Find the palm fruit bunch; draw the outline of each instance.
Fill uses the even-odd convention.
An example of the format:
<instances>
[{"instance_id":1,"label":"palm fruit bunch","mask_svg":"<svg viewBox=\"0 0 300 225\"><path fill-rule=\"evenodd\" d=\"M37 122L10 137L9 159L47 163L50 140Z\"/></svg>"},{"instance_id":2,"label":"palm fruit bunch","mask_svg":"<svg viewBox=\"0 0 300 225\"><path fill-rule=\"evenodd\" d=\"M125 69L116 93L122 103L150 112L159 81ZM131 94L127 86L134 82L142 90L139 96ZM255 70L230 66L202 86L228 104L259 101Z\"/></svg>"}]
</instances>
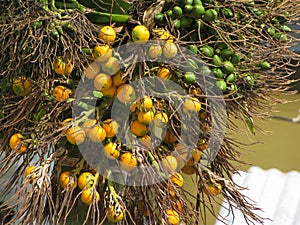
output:
<instances>
[{"instance_id":1,"label":"palm fruit bunch","mask_svg":"<svg viewBox=\"0 0 300 225\"><path fill-rule=\"evenodd\" d=\"M231 132L255 133L254 118L267 118L274 104L282 102L277 96L283 93L293 93L288 90L291 81L288 77L294 73L293 67L298 65L299 56L289 48L297 41L290 26L299 18L300 6L299 1L285 0L144 0L8 0L0 3L0 40L2 53L0 57L0 212L5 212L2 223L9 224L167 224L177 225L206 224L207 212L217 216L216 206L224 199L230 204L229 214L234 206L243 212L246 223L263 223L264 219L257 214L258 207L240 192L241 188L232 181L232 175L245 163L240 159L239 141L230 137ZM236 119L243 122L248 130L237 128Z\"/></svg>"}]
</instances>

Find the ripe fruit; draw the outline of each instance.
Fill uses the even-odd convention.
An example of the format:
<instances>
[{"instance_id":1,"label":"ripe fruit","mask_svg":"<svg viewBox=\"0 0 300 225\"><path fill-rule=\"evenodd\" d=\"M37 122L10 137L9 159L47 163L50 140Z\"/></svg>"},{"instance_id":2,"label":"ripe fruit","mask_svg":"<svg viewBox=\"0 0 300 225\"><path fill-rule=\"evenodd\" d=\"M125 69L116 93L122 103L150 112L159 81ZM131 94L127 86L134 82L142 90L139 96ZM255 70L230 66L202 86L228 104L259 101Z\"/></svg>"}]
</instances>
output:
<instances>
[{"instance_id":1,"label":"ripe fruit","mask_svg":"<svg viewBox=\"0 0 300 225\"><path fill-rule=\"evenodd\" d=\"M116 87L117 87L123 84L124 82L122 79L123 72L119 71L118 73L112 76L113 85Z\"/></svg>"},{"instance_id":2,"label":"ripe fruit","mask_svg":"<svg viewBox=\"0 0 300 225\"><path fill-rule=\"evenodd\" d=\"M100 91L109 89L112 85L112 81L111 76L108 75L103 73L101 73L97 75L94 80L94 87L98 90Z\"/></svg>"},{"instance_id":3,"label":"ripe fruit","mask_svg":"<svg viewBox=\"0 0 300 225\"><path fill-rule=\"evenodd\" d=\"M115 206L111 206L111 207L107 209L107 218L109 221L117 223L117 222L121 221L124 217L124 213L121 207L119 206L121 205L117 205Z\"/></svg>"},{"instance_id":4,"label":"ripe fruit","mask_svg":"<svg viewBox=\"0 0 300 225\"><path fill-rule=\"evenodd\" d=\"M178 165L177 160L174 156L169 155L162 159L162 163L165 168L166 168L169 173L174 173L174 172L176 169Z\"/></svg>"},{"instance_id":5,"label":"ripe fruit","mask_svg":"<svg viewBox=\"0 0 300 225\"><path fill-rule=\"evenodd\" d=\"M117 89L118 88L112 85L111 87L105 90L103 90L101 91L103 95L104 96L108 96L112 97L115 96Z\"/></svg>"},{"instance_id":6,"label":"ripe fruit","mask_svg":"<svg viewBox=\"0 0 300 225\"><path fill-rule=\"evenodd\" d=\"M136 120L131 123L130 128L131 132L138 137L141 137L146 135L148 131L146 125L145 125L138 121L140 120Z\"/></svg>"},{"instance_id":7,"label":"ripe fruit","mask_svg":"<svg viewBox=\"0 0 300 225\"><path fill-rule=\"evenodd\" d=\"M71 74L73 70L73 64L72 64L70 59L67 59L67 63L65 63L65 68L63 72L64 73L62 74L67 76Z\"/></svg>"},{"instance_id":8,"label":"ripe fruit","mask_svg":"<svg viewBox=\"0 0 300 225\"><path fill-rule=\"evenodd\" d=\"M25 171L25 178L29 178L29 180L30 178L29 183L32 183L35 178L36 178L36 174L32 172L34 171L32 170L35 170L35 166L29 166Z\"/></svg>"},{"instance_id":9,"label":"ripe fruit","mask_svg":"<svg viewBox=\"0 0 300 225\"><path fill-rule=\"evenodd\" d=\"M100 69L101 69L99 64L95 62L91 64L90 64L85 68L84 75L89 79L94 79L96 76L97 75L100 73Z\"/></svg>"},{"instance_id":10,"label":"ripe fruit","mask_svg":"<svg viewBox=\"0 0 300 225\"><path fill-rule=\"evenodd\" d=\"M167 210L167 212L168 222L173 225L178 225L180 221L180 218L178 213L174 210Z\"/></svg>"},{"instance_id":11,"label":"ripe fruit","mask_svg":"<svg viewBox=\"0 0 300 225\"><path fill-rule=\"evenodd\" d=\"M63 74L65 70L65 66L66 66L64 61L63 60L61 56L60 56L56 58L53 63L53 68L55 72L56 73L61 75Z\"/></svg>"},{"instance_id":12,"label":"ripe fruit","mask_svg":"<svg viewBox=\"0 0 300 225\"><path fill-rule=\"evenodd\" d=\"M22 141L24 138L22 134L18 133L14 134L10 137L9 145L10 143L10 148L13 150L17 151L19 153L24 153L27 149L27 145L23 144Z\"/></svg>"},{"instance_id":13,"label":"ripe fruit","mask_svg":"<svg viewBox=\"0 0 300 225\"><path fill-rule=\"evenodd\" d=\"M201 104L199 100L196 98L188 98L186 99L185 100L183 105L184 111L185 113L194 112L199 112L201 108Z\"/></svg>"},{"instance_id":14,"label":"ripe fruit","mask_svg":"<svg viewBox=\"0 0 300 225\"><path fill-rule=\"evenodd\" d=\"M105 73L109 75L113 75L117 73L118 71L119 73L120 67L119 62L117 58L114 57L110 57L106 62L102 64L102 69Z\"/></svg>"},{"instance_id":15,"label":"ripe fruit","mask_svg":"<svg viewBox=\"0 0 300 225\"><path fill-rule=\"evenodd\" d=\"M143 124L147 125L147 124L151 123L154 118L154 114L153 111L148 111L146 112L139 112L138 115L138 121Z\"/></svg>"},{"instance_id":16,"label":"ripe fruit","mask_svg":"<svg viewBox=\"0 0 300 225\"><path fill-rule=\"evenodd\" d=\"M84 190L83 191L81 194L81 201L84 203L89 205L92 204L92 203L95 197L96 202L100 200L100 196L98 192L95 189L94 193L92 188L89 188Z\"/></svg>"},{"instance_id":17,"label":"ripe fruit","mask_svg":"<svg viewBox=\"0 0 300 225\"><path fill-rule=\"evenodd\" d=\"M170 179L171 181L178 186L181 187L183 186L184 180L181 174L180 173L176 173L172 175L171 174Z\"/></svg>"},{"instance_id":18,"label":"ripe fruit","mask_svg":"<svg viewBox=\"0 0 300 225\"><path fill-rule=\"evenodd\" d=\"M110 159L117 159L119 157L120 153L120 152L117 148L117 144L113 142L110 142L104 146L104 152L106 156Z\"/></svg>"},{"instance_id":19,"label":"ripe fruit","mask_svg":"<svg viewBox=\"0 0 300 225\"><path fill-rule=\"evenodd\" d=\"M152 45L149 47L148 54L151 59L155 59L162 55L162 47L160 45L156 44L154 45Z\"/></svg>"},{"instance_id":20,"label":"ripe fruit","mask_svg":"<svg viewBox=\"0 0 300 225\"><path fill-rule=\"evenodd\" d=\"M78 186L80 189L84 189L86 186L90 187L93 183L95 178L93 174L89 172L83 172L83 174L82 172L78 178L78 182L77 180Z\"/></svg>"},{"instance_id":21,"label":"ripe fruit","mask_svg":"<svg viewBox=\"0 0 300 225\"><path fill-rule=\"evenodd\" d=\"M67 139L70 143L74 145L76 144L78 145L83 143L85 139L86 135L85 131L80 127L79 126L75 126L68 129L67 129L65 134Z\"/></svg>"},{"instance_id":22,"label":"ripe fruit","mask_svg":"<svg viewBox=\"0 0 300 225\"><path fill-rule=\"evenodd\" d=\"M132 153L128 152L123 154L122 153L120 160L121 166L125 169L130 171L131 170L135 168L138 164L137 158Z\"/></svg>"},{"instance_id":23,"label":"ripe fruit","mask_svg":"<svg viewBox=\"0 0 300 225\"><path fill-rule=\"evenodd\" d=\"M167 124L168 122L168 115L166 113L162 112L159 112L155 114L153 122L154 122L154 125L160 128L161 128Z\"/></svg>"},{"instance_id":24,"label":"ripe fruit","mask_svg":"<svg viewBox=\"0 0 300 225\"><path fill-rule=\"evenodd\" d=\"M205 193L210 196L213 197L221 193L222 188L221 184L215 183L216 182L206 181L207 185L204 185L203 188L204 193Z\"/></svg>"},{"instance_id":25,"label":"ripe fruit","mask_svg":"<svg viewBox=\"0 0 300 225\"><path fill-rule=\"evenodd\" d=\"M82 127L86 134L88 134L90 130L91 129L97 124L97 120L95 119L88 119L83 123Z\"/></svg>"},{"instance_id":26,"label":"ripe fruit","mask_svg":"<svg viewBox=\"0 0 300 225\"><path fill-rule=\"evenodd\" d=\"M133 28L132 33L132 38L134 42L138 42L143 43L148 40L149 40L150 36L150 32L149 32L148 28L142 25L137 25L137 26Z\"/></svg>"},{"instance_id":27,"label":"ripe fruit","mask_svg":"<svg viewBox=\"0 0 300 225\"><path fill-rule=\"evenodd\" d=\"M177 54L178 50L176 44L175 44L172 42L166 42L163 48L163 55L167 58L174 58Z\"/></svg>"},{"instance_id":28,"label":"ripe fruit","mask_svg":"<svg viewBox=\"0 0 300 225\"><path fill-rule=\"evenodd\" d=\"M117 97L119 101L125 104L132 102L135 98L135 91L133 87L129 84L124 84L120 86L119 86L117 90Z\"/></svg>"},{"instance_id":29,"label":"ripe fruit","mask_svg":"<svg viewBox=\"0 0 300 225\"><path fill-rule=\"evenodd\" d=\"M30 80L23 76L17 77L19 78L14 79L12 87L14 93L19 96L24 96L28 95L31 91L32 90L32 86Z\"/></svg>"},{"instance_id":30,"label":"ripe fruit","mask_svg":"<svg viewBox=\"0 0 300 225\"><path fill-rule=\"evenodd\" d=\"M180 212L184 211L183 210L182 204L181 204L180 200L176 199L172 202L172 204L174 207L176 209Z\"/></svg>"},{"instance_id":31,"label":"ripe fruit","mask_svg":"<svg viewBox=\"0 0 300 225\"><path fill-rule=\"evenodd\" d=\"M157 76L160 78L166 79L170 79L172 77L173 73L173 71L166 67L161 67L157 72Z\"/></svg>"},{"instance_id":32,"label":"ripe fruit","mask_svg":"<svg viewBox=\"0 0 300 225\"><path fill-rule=\"evenodd\" d=\"M119 126L117 122L111 119L105 119L107 120L103 121L103 127L106 133L106 137L111 138L109 137L113 137L117 134Z\"/></svg>"},{"instance_id":33,"label":"ripe fruit","mask_svg":"<svg viewBox=\"0 0 300 225\"><path fill-rule=\"evenodd\" d=\"M153 102L151 98L149 96L145 95L144 97L137 102L138 107L140 111L147 111L151 110L153 106Z\"/></svg>"},{"instance_id":34,"label":"ripe fruit","mask_svg":"<svg viewBox=\"0 0 300 225\"><path fill-rule=\"evenodd\" d=\"M74 188L77 186L77 182L76 184L75 179L72 175L71 171L66 171L62 173L61 174L59 178L59 181L62 188L65 188L69 186L69 187Z\"/></svg>"},{"instance_id":35,"label":"ripe fruit","mask_svg":"<svg viewBox=\"0 0 300 225\"><path fill-rule=\"evenodd\" d=\"M104 42L106 43L110 43L115 41L116 37L116 33L114 29L110 26L103 26L100 30L98 34L98 38Z\"/></svg>"},{"instance_id":36,"label":"ripe fruit","mask_svg":"<svg viewBox=\"0 0 300 225\"><path fill-rule=\"evenodd\" d=\"M104 129L99 125L97 125L95 126L89 130L88 134L88 138L89 137L91 141L96 143L104 141L104 140L106 137L106 133L105 129Z\"/></svg>"},{"instance_id":37,"label":"ripe fruit","mask_svg":"<svg viewBox=\"0 0 300 225\"><path fill-rule=\"evenodd\" d=\"M64 102L68 100L69 98L69 89L66 88L66 87L59 85L60 86L56 86L53 91L53 96L54 96L56 101L60 102Z\"/></svg>"},{"instance_id":38,"label":"ripe fruit","mask_svg":"<svg viewBox=\"0 0 300 225\"><path fill-rule=\"evenodd\" d=\"M201 157L201 151L200 151L197 149L196 148L193 152L192 157L188 160L186 164L187 166L191 166L194 165L194 164L199 162Z\"/></svg>"},{"instance_id":39,"label":"ripe fruit","mask_svg":"<svg viewBox=\"0 0 300 225\"><path fill-rule=\"evenodd\" d=\"M100 46L98 45L94 47L92 55L93 55L93 59L99 62L106 62L111 56L112 58L112 49L109 45L105 44L106 45L100 45Z\"/></svg>"}]
</instances>

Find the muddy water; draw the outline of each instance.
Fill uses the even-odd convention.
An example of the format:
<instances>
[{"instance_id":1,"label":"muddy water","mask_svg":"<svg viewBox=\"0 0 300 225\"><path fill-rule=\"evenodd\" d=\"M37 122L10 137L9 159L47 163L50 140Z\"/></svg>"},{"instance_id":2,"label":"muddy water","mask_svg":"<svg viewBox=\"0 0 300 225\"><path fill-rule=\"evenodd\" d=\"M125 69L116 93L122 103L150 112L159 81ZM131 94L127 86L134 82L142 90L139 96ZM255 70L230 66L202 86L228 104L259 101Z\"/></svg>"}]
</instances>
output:
<instances>
[{"instance_id":1,"label":"muddy water","mask_svg":"<svg viewBox=\"0 0 300 225\"><path fill-rule=\"evenodd\" d=\"M274 119L268 119L262 122L260 121L255 121L260 127L269 132L265 133L257 132L255 136L246 137L245 135L235 134L233 137L244 143L261 142L258 144L247 146L245 150L240 150L242 153L242 159L256 166L258 166L264 169L276 168L284 172L295 170L300 171L300 122L295 124L290 122L272 118ZM277 105L276 108L279 111L273 114L275 115L290 118L296 117L300 108L300 94L292 96L284 97L286 99L296 101L296 102L289 103L282 105ZM207 225L213 225L215 222L214 216L207 215L208 219ZM192 186L187 180L186 187ZM243 169L248 170L247 166ZM216 206L216 210L220 207Z\"/></svg>"}]
</instances>

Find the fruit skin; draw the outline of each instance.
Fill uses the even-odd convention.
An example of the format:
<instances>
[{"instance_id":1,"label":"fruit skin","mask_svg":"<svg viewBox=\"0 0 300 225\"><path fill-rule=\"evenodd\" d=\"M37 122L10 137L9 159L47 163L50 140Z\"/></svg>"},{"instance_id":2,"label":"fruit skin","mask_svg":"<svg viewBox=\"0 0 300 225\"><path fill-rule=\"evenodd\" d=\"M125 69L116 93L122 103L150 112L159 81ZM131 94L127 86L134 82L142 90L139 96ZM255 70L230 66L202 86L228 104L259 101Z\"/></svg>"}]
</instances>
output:
<instances>
[{"instance_id":1,"label":"fruit skin","mask_svg":"<svg viewBox=\"0 0 300 225\"><path fill-rule=\"evenodd\" d=\"M166 113L162 112L159 112L155 114L153 122L154 122L154 125L160 128L164 127L168 122L168 115Z\"/></svg>"},{"instance_id":2,"label":"fruit skin","mask_svg":"<svg viewBox=\"0 0 300 225\"><path fill-rule=\"evenodd\" d=\"M108 89L112 86L112 81L111 76L108 75L103 73L101 73L97 75L94 80L94 85L95 89L96 89L100 91L104 91Z\"/></svg>"},{"instance_id":3,"label":"fruit skin","mask_svg":"<svg viewBox=\"0 0 300 225\"><path fill-rule=\"evenodd\" d=\"M264 61L259 64L259 65L262 70L266 70L270 69L271 65L266 61Z\"/></svg>"},{"instance_id":4,"label":"fruit skin","mask_svg":"<svg viewBox=\"0 0 300 225\"><path fill-rule=\"evenodd\" d=\"M172 42L166 42L163 48L163 55L167 58L173 58L177 55L178 51L176 44L175 44Z\"/></svg>"},{"instance_id":5,"label":"fruit skin","mask_svg":"<svg viewBox=\"0 0 300 225\"><path fill-rule=\"evenodd\" d=\"M138 115L138 121L143 124L147 125L149 124L153 121L154 117L154 113L152 111L148 111L146 112L139 112Z\"/></svg>"},{"instance_id":6,"label":"fruit skin","mask_svg":"<svg viewBox=\"0 0 300 225\"><path fill-rule=\"evenodd\" d=\"M101 40L106 43L111 43L115 41L116 37L116 33L113 27L109 26L103 26L100 30L98 34L98 38Z\"/></svg>"},{"instance_id":7,"label":"fruit skin","mask_svg":"<svg viewBox=\"0 0 300 225\"><path fill-rule=\"evenodd\" d=\"M115 205L117 206L111 206L111 207L107 209L107 219L112 222L116 222L115 223L122 221L120 220L123 220L124 216L124 212L119 205Z\"/></svg>"},{"instance_id":8,"label":"fruit skin","mask_svg":"<svg viewBox=\"0 0 300 225\"><path fill-rule=\"evenodd\" d=\"M29 177L30 179L29 181L31 184L36 177L36 174L31 172L37 168L34 166L30 166L28 167L27 168L25 172L25 178Z\"/></svg>"},{"instance_id":9,"label":"fruit skin","mask_svg":"<svg viewBox=\"0 0 300 225\"><path fill-rule=\"evenodd\" d=\"M135 98L136 97L134 88L129 84L124 84L120 86L119 86L117 90L117 97L120 102L126 104L131 103Z\"/></svg>"},{"instance_id":10,"label":"fruit skin","mask_svg":"<svg viewBox=\"0 0 300 225\"><path fill-rule=\"evenodd\" d=\"M104 128L99 125L97 125L90 129L90 130L88 134L88 136L92 142L98 143L104 141L106 137L106 132Z\"/></svg>"},{"instance_id":11,"label":"fruit skin","mask_svg":"<svg viewBox=\"0 0 300 225\"><path fill-rule=\"evenodd\" d=\"M106 62L102 64L102 68L103 72L111 76L116 74L120 71L120 67L118 59L114 57L110 57Z\"/></svg>"},{"instance_id":12,"label":"fruit skin","mask_svg":"<svg viewBox=\"0 0 300 225\"><path fill-rule=\"evenodd\" d=\"M137 26L133 28L132 33L132 35L131 35L134 42L143 43L144 43L149 40L150 36L150 32L149 32L148 28L142 25L137 25Z\"/></svg>"},{"instance_id":13,"label":"fruit skin","mask_svg":"<svg viewBox=\"0 0 300 225\"><path fill-rule=\"evenodd\" d=\"M224 93L227 89L227 85L226 82L222 79L223 80L219 80L216 82L216 86L222 90Z\"/></svg>"},{"instance_id":14,"label":"fruit skin","mask_svg":"<svg viewBox=\"0 0 300 225\"><path fill-rule=\"evenodd\" d=\"M146 125L142 124L140 121L136 120L132 122L130 126L130 131L135 135L138 137L141 137L145 136L148 131Z\"/></svg>"},{"instance_id":15,"label":"fruit skin","mask_svg":"<svg viewBox=\"0 0 300 225\"><path fill-rule=\"evenodd\" d=\"M96 195L95 197L96 201L99 201L100 199L100 194L96 191L94 191L94 193L92 188L90 188L83 190L83 192L81 194L81 201L84 203L89 205L92 204L94 198L94 194Z\"/></svg>"},{"instance_id":16,"label":"fruit skin","mask_svg":"<svg viewBox=\"0 0 300 225\"><path fill-rule=\"evenodd\" d=\"M61 174L59 178L60 185L62 188L66 188L68 186L72 188L76 188L77 184L77 183L72 175L71 171L65 171L62 173Z\"/></svg>"},{"instance_id":17,"label":"fruit skin","mask_svg":"<svg viewBox=\"0 0 300 225\"><path fill-rule=\"evenodd\" d=\"M225 61L224 60L222 69L226 74L230 74L234 72L235 68L233 64L229 61Z\"/></svg>"},{"instance_id":18,"label":"fruit skin","mask_svg":"<svg viewBox=\"0 0 300 225\"><path fill-rule=\"evenodd\" d=\"M21 76L14 79L12 87L13 91L16 95L24 97L31 93L32 87L30 80L23 76Z\"/></svg>"},{"instance_id":19,"label":"fruit skin","mask_svg":"<svg viewBox=\"0 0 300 225\"><path fill-rule=\"evenodd\" d=\"M53 91L53 95L56 101L60 102L64 102L68 100L69 98L69 94L70 90L65 87L60 85L58 86L56 86Z\"/></svg>"},{"instance_id":20,"label":"fruit skin","mask_svg":"<svg viewBox=\"0 0 300 225\"><path fill-rule=\"evenodd\" d=\"M118 88L112 85L111 87L105 90L103 90L101 91L103 95L104 96L108 96L112 97L115 96L117 89Z\"/></svg>"},{"instance_id":21,"label":"fruit skin","mask_svg":"<svg viewBox=\"0 0 300 225\"><path fill-rule=\"evenodd\" d=\"M54 60L53 65L54 66L52 66L55 72L56 73L60 75L62 75L64 73L66 64L65 63L62 58L63 57L59 56Z\"/></svg>"},{"instance_id":22,"label":"fruit skin","mask_svg":"<svg viewBox=\"0 0 300 225\"><path fill-rule=\"evenodd\" d=\"M22 140L24 139L23 135L20 133L15 133L17 134L13 134L10 138L9 142L10 146L11 149L15 151L16 149L17 151L19 153L23 153L27 150L27 146L24 144L22 144ZM17 149L19 146L19 144L21 144L20 148L17 150Z\"/></svg>"},{"instance_id":23,"label":"fruit skin","mask_svg":"<svg viewBox=\"0 0 300 225\"><path fill-rule=\"evenodd\" d=\"M93 184L95 178L93 174L90 172L83 172L83 174L82 172L78 178L77 182L78 186L80 189L84 189L86 186L89 187Z\"/></svg>"},{"instance_id":24,"label":"fruit skin","mask_svg":"<svg viewBox=\"0 0 300 225\"><path fill-rule=\"evenodd\" d=\"M99 45L95 46L92 53L93 59L97 61L98 62L106 62L111 56L112 58L112 49L109 45L105 44L106 45Z\"/></svg>"},{"instance_id":25,"label":"fruit skin","mask_svg":"<svg viewBox=\"0 0 300 225\"><path fill-rule=\"evenodd\" d=\"M176 18L180 19L181 18L183 13L182 9L178 6L175 6L172 10L173 14L175 17Z\"/></svg>"},{"instance_id":26,"label":"fruit skin","mask_svg":"<svg viewBox=\"0 0 300 225\"><path fill-rule=\"evenodd\" d=\"M187 161L186 165L189 166L193 166L194 164L199 162L201 157L201 153L202 155L201 151L200 151L197 149L195 149L192 154L192 157Z\"/></svg>"},{"instance_id":27,"label":"fruit skin","mask_svg":"<svg viewBox=\"0 0 300 225\"><path fill-rule=\"evenodd\" d=\"M67 59L67 63L65 63L65 68L63 72L63 75L69 76L72 72L73 70L73 65L70 60L71 59Z\"/></svg>"},{"instance_id":28,"label":"fruit skin","mask_svg":"<svg viewBox=\"0 0 300 225\"><path fill-rule=\"evenodd\" d=\"M85 132L87 135L91 129L97 124L97 120L95 119L88 119L83 123L82 128Z\"/></svg>"},{"instance_id":29,"label":"fruit skin","mask_svg":"<svg viewBox=\"0 0 300 225\"><path fill-rule=\"evenodd\" d=\"M86 78L87 77L89 79L94 79L96 76L97 75L99 74L101 69L99 64L97 63L93 63L89 65L85 68L84 74Z\"/></svg>"},{"instance_id":30,"label":"fruit skin","mask_svg":"<svg viewBox=\"0 0 300 225\"><path fill-rule=\"evenodd\" d=\"M220 194L222 190L222 188L221 184L215 183L208 181L206 181L207 185L203 185L203 189L204 193L205 193L210 196L213 197L214 197Z\"/></svg>"},{"instance_id":31,"label":"fruit skin","mask_svg":"<svg viewBox=\"0 0 300 225\"><path fill-rule=\"evenodd\" d=\"M194 5L192 11L193 16L198 19L200 19L205 13L205 9L203 5L199 4L198 5Z\"/></svg>"},{"instance_id":32,"label":"fruit skin","mask_svg":"<svg viewBox=\"0 0 300 225\"><path fill-rule=\"evenodd\" d=\"M180 221L180 218L178 213L174 210L167 210L166 213L167 211L168 222L173 225L178 225Z\"/></svg>"},{"instance_id":33,"label":"fruit skin","mask_svg":"<svg viewBox=\"0 0 300 225\"><path fill-rule=\"evenodd\" d=\"M104 146L104 152L106 156L110 159L116 159L120 156L120 152L117 148L117 144L113 142L110 142Z\"/></svg>"},{"instance_id":34,"label":"fruit skin","mask_svg":"<svg viewBox=\"0 0 300 225\"><path fill-rule=\"evenodd\" d=\"M218 15L217 11L214 9L208 9L207 11L206 9L204 16L204 20L209 21L207 22L211 22L215 20L216 20L216 19Z\"/></svg>"},{"instance_id":35,"label":"fruit skin","mask_svg":"<svg viewBox=\"0 0 300 225\"><path fill-rule=\"evenodd\" d=\"M201 52L206 56L212 58L214 55L214 48L208 45L204 45L201 49L200 47Z\"/></svg>"},{"instance_id":36,"label":"fruit skin","mask_svg":"<svg viewBox=\"0 0 300 225\"><path fill-rule=\"evenodd\" d=\"M160 78L165 79L170 79L173 75L173 71L170 69L166 67L160 67L157 72L157 76Z\"/></svg>"},{"instance_id":37,"label":"fruit skin","mask_svg":"<svg viewBox=\"0 0 300 225\"><path fill-rule=\"evenodd\" d=\"M195 82L196 80L196 76L194 72L186 72L184 75L184 82L187 84L191 84Z\"/></svg>"},{"instance_id":38,"label":"fruit skin","mask_svg":"<svg viewBox=\"0 0 300 225\"><path fill-rule=\"evenodd\" d=\"M151 59L155 59L161 56L162 54L162 47L160 45L156 44L154 45L152 45L149 47L148 54Z\"/></svg>"},{"instance_id":39,"label":"fruit skin","mask_svg":"<svg viewBox=\"0 0 300 225\"><path fill-rule=\"evenodd\" d=\"M122 79L123 72L119 71L119 72L112 76L113 85L116 87L118 87L124 83L124 81Z\"/></svg>"},{"instance_id":40,"label":"fruit skin","mask_svg":"<svg viewBox=\"0 0 300 225\"><path fill-rule=\"evenodd\" d=\"M119 124L115 121L111 119L105 119L107 120L103 121L103 127L106 132L106 137L110 138L115 136L117 133L119 128Z\"/></svg>"},{"instance_id":41,"label":"fruit skin","mask_svg":"<svg viewBox=\"0 0 300 225\"><path fill-rule=\"evenodd\" d=\"M170 180L179 187L182 187L184 183L184 180L181 174L180 173L176 173L170 176Z\"/></svg>"},{"instance_id":42,"label":"fruit skin","mask_svg":"<svg viewBox=\"0 0 300 225\"><path fill-rule=\"evenodd\" d=\"M174 156L169 155L162 159L162 163L165 168L166 168L169 173L174 173L174 172L176 169L178 165L177 160Z\"/></svg>"},{"instance_id":43,"label":"fruit skin","mask_svg":"<svg viewBox=\"0 0 300 225\"><path fill-rule=\"evenodd\" d=\"M188 98L184 101L183 105L183 109L185 113L194 112L199 112L201 108L201 102L196 98Z\"/></svg>"},{"instance_id":44,"label":"fruit skin","mask_svg":"<svg viewBox=\"0 0 300 225\"><path fill-rule=\"evenodd\" d=\"M129 171L134 169L138 164L137 158L131 153L129 152L122 154L120 159L120 163L123 168Z\"/></svg>"},{"instance_id":45,"label":"fruit skin","mask_svg":"<svg viewBox=\"0 0 300 225\"><path fill-rule=\"evenodd\" d=\"M82 128L78 126L74 126L66 130L65 134L68 141L69 142L74 145L78 145L83 143L85 139L86 135L86 134Z\"/></svg>"},{"instance_id":46,"label":"fruit skin","mask_svg":"<svg viewBox=\"0 0 300 225\"><path fill-rule=\"evenodd\" d=\"M144 99L140 99L137 103L137 106L140 111L147 111L151 110L153 106L153 102L151 98L148 96L146 95L142 98Z\"/></svg>"}]
</instances>

